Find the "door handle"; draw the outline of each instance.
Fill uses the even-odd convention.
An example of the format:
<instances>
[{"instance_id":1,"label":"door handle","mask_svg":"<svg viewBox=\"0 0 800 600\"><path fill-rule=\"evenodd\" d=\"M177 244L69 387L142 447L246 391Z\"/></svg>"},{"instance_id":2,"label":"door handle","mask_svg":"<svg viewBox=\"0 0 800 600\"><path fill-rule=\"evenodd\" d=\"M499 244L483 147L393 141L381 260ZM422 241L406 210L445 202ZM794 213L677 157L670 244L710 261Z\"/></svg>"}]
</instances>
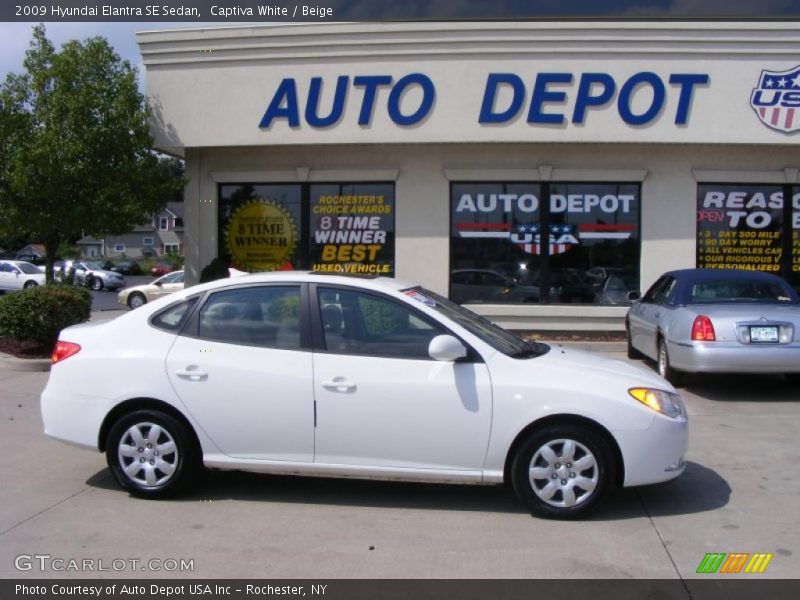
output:
<instances>
[{"instance_id":1,"label":"door handle","mask_svg":"<svg viewBox=\"0 0 800 600\"><path fill-rule=\"evenodd\" d=\"M197 368L188 367L186 370L177 370L175 373L178 377L192 381L203 381L207 379L208 375L205 371L201 371Z\"/></svg>"},{"instance_id":2,"label":"door handle","mask_svg":"<svg viewBox=\"0 0 800 600\"><path fill-rule=\"evenodd\" d=\"M348 380L344 377L336 377L331 380L324 380L320 382L321 386L327 389L332 389L341 392L351 392L356 390L356 385Z\"/></svg>"}]
</instances>

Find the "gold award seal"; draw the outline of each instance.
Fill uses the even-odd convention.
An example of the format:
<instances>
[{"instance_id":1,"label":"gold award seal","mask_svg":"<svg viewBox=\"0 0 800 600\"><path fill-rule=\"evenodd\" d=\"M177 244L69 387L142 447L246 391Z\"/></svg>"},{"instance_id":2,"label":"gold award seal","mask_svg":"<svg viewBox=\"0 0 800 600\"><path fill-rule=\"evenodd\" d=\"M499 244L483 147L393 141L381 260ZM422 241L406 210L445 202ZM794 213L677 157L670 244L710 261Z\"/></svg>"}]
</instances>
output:
<instances>
[{"instance_id":1,"label":"gold award seal","mask_svg":"<svg viewBox=\"0 0 800 600\"><path fill-rule=\"evenodd\" d=\"M278 269L287 263L293 257L297 239L296 229L291 214L280 204L271 200L255 199L240 205L231 215L225 229L226 243L232 261L243 269L251 271L266 271Z\"/></svg>"}]
</instances>

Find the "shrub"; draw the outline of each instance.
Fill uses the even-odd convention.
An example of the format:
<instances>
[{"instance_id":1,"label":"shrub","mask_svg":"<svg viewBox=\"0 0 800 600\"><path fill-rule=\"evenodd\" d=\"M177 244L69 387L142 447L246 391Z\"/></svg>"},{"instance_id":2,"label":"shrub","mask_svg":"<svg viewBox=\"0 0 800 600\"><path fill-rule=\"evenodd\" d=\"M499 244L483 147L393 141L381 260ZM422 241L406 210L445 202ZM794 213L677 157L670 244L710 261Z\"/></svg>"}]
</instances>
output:
<instances>
[{"instance_id":1,"label":"shrub","mask_svg":"<svg viewBox=\"0 0 800 600\"><path fill-rule=\"evenodd\" d=\"M91 295L88 289L62 284L49 284L6 294L0 298L0 335L5 335L19 341L30 341L36 343L41 350L48 350L53 347L61 330L69 326L88 321L91 308Z\"/></svg>"}]
</instances>

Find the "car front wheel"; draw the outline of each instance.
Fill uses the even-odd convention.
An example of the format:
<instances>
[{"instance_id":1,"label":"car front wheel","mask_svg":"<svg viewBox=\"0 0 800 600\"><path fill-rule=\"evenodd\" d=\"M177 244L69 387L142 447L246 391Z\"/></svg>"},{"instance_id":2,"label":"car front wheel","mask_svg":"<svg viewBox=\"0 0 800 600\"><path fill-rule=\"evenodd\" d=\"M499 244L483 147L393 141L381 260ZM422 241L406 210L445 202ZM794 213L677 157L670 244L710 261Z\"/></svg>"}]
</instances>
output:
<instances>
[{"instance_id":1,"label":"car front wheel","mask_svg":"<svg viewBox=\"0 0 800 600\"><path fill-rule=\"evenodd\" d=\"M140 293L136 292L131 294L128 298L127 303L130 309L135 309L144 305L147 301L146 297Z\"/></svg>"},{"instance_id":2,"label":"car front wheel","mask_svg":"<svg viewBox=\"0 0 800 600\"><path fill-rule=\"evenodd\" d=\"M513 461L511 473L514 490L522 501L538 516L561 519L572 519L584 517L597 507L611 490L616 476L616 466L611 449L605 439L591 430L580 426L565 425L547 427L532 434L519 449Z\"/></svg>"},{"instance_id":3,"label":"car front wheel","mask_svg":"<svg viewBox=\"0 0 800 600\"><path fill-rule=\"evenodd\" d=\"M36 281L28 281L24 284L24 288L27 289L35 287L38 285Z\"/></svg>"},{"instance_id":4,"label":"car front wheel","mask_svg":"<svg viewBox=\"0 0 800 600\"><path fill-rule=\"evenodd\" d=\"M110 469L119 484L134 495L147 498L156 498L172 495L188 483L199 468L200 459L187 427L169 414L153 410L142 410L128 414L116 422L109 432L106 449L107 461Z\"/></svg>"},{"instance_id":5,"label":"car front wheel","mask_svg":"<svg viewBox=\"0 0 800 600\"><path fill-rule=\"evenodd\" d=\"M91 289L95 291L99 291L103 289L103 281L98 277L93 277L91 280L90 285Z\"/></svg>"}]
</instances>

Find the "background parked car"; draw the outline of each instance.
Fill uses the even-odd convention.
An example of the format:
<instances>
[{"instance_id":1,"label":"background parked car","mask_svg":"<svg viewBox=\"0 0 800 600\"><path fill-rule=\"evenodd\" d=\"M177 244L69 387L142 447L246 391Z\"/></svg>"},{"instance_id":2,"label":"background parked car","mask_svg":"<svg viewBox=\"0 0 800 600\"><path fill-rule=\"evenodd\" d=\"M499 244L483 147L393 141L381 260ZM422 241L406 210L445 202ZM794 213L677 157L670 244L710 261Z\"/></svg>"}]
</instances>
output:
<instances>
[{"instance_id":1,"label":"background parked car","mask_svg":"<svg viewBox=\"0 0 800 600\"><path fill-rule=\"evenodd\" d=\"M168 273L172 271L172 267L169 263L161 262L157 262L150 270L150 274L155 277L159 277Z\"/></svg>"},{"instance_id":2,"label":"background parked car","mask_svg":"<svg viewBox=\"0 0 800 600\"><path fill-rule=\"evenodd\" d=\"M56 275L57 280L71 279L76 285L86 285L92 289L98 291L103 289L114 290L124 287L126 282L123 276L118 273L105 269L99 264L95 262L79 260L68 260L55 263L54 268L57 264Z\"/></svg>"},{"instance_id":3,"label":"background parked car","mask_svg":"<svg viewBox=\"0 0 800 600\"><path fill-rule=\"evenodd\" d=\"M184 289L184 271L175 271L165 275L150 283L121 290L118 295L118 300L120 304L127 305L129 308L134 309L158 298L175 292Z\"/></svg>"},{"instance_id":4,"label":"background parked car","mask_svg":"<svg viewBox=\"0 0 800 600\"><path fill-rule=\"evenodd\" d=\"M136 276L140 275L144 272L138 262L130 259L124 259L112 264L108 269L126 276Z\"/></svg>"},{"instance_id":5,"label":"background parked car","mask_svg":"<svg viewBox=\"0 0 800 600\"><path fill-rule=\"evenodd\" d=\"M595 302L599 304L624 305L630 305L632 301L629 296L631 292L639 293L639 281L636 274L622 271L611 271L606 278L597 288L595 294Z\"/></svg>"},{"instance_id":6,"label":"background parked car","mask_svg":"<svg viewBox=\"0 0 800 600\"><path fill-rule=\"evenodd\" d=\"M485 269L457 269L452 271L451 282L451 299L460 304L471 302L484 303L505 303L512 302L523 303L538 302L540 293L538 285L521 285L512 277L493 270Z\"/></svg>"},{"instance_id":7,"label":"background parked car","mask_svg":"<svg viewBox=\"0 0 800 600\"><path fill-rule=\"evenodd\" d=\"M0 290L14 290L32 287L45 284L45 273L40 270L37 266L25 261L0 260Z\"/></svg>"},{"instance_id":8,"label":"background parked car","mask_svg":"<svg viewBox=\"0 0 800 600\"><path fill-rule=\"evenodd\" d=\"M626 328L628 332L628 355L632 358L646 356L657 361L659 374L675 383L679 382L683 373L784 373L791 384L800 384L800 297L784 280L772 275L754 271L711 269L688 269L664 273L639 300L633 303L626 316Z\"/></svg>"}]
</instances>

